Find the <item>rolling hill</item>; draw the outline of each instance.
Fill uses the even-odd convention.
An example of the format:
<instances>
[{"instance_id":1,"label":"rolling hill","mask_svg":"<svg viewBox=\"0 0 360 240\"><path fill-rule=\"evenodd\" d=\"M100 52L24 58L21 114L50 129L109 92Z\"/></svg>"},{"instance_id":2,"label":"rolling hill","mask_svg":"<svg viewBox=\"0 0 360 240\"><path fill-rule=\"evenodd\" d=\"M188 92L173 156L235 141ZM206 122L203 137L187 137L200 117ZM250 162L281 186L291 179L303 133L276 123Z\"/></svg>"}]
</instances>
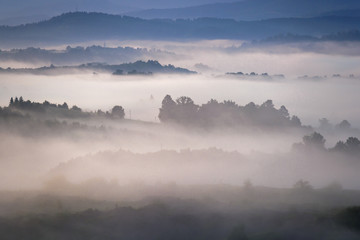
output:
<instances>
[{"instance_id":1,"label":"rolling hill","mask_svg":"<svg viewBox=\"0 0 360 240\"><path fill-rule=\"evenodd\" d=\"M149 9L127 13L127 15L149 19L158 18L168 18L172 19L183 18L198 18L202 17L225 18L230 18L238 20L245 20L249 21L273 18L309 17L314 17L337 11L342 11L346 9L360 9L360 1L354 0L271 0L244 0L246 1L228 2L224 2L181 8L157 9Z\"/></svg>"},{"instance_id":2,"label":"rolling hill","mask_svg":"<svg viewBox=\"0 0 360 240\"><path fill-rule=\"evenodd\" d=\"M21 25L13 27L5 26L0 27L0 36L1 42L0 47L16 47L39 46L43 44L70 44L79 42L99 40L136 40L140 39L153 40L189 40L212 39L231 39L248 40L261 39L280 34L291 34L317 36L352 30L359 30L360 26L360 18L356 17L346 17L328 16L312 18L289 18L273 19L257 21L237 21L229 19L203 18L191 20L184 20L156 19L148 20L125 16L96 13L76 12L63 14L45 21L32 24Z\"/></svg>"}]
</instances>

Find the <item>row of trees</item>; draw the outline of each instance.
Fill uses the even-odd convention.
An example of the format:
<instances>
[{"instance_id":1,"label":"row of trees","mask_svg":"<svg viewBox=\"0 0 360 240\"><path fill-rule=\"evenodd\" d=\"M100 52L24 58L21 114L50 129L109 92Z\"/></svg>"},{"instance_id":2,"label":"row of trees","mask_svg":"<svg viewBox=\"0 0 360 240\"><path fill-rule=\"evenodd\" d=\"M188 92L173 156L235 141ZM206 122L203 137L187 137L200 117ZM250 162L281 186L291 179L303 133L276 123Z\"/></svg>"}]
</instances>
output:
<instances>
[{"instance_id":1,"label":"row of trees","mask_svg":"<svg viewBox=\"0 0 360 240\"><path fill-rule=\"evenodd\" d=\"M241 106L232 101L227 101L219 102L213 99L202 105L196 105L191 98L184 96L180 97L174 101L170 95L166 95L162 102L159 114L159 119L163 122L171 122L183 125L193 125L205 127L222 126L251 125L261 127L301 127L301 120L296 116L291 116L285 106L282 106L278 109L275 108L272 100L268 100L261 105L257 105L252 102L244 106Z\"/></svg>"},{"instance_id":2,"label":"row of trees","mask_svg":"<svg viewBox=\"0 0 360 240\"><path fill-rule=\"evenodd\" d=\"M46 108L55 108L67 110L71 110L81 112L81 108L80 108L75 105L71 108L69 109L68 105L65 101L63 104L53 104L47 101L42 102L44 103L31 102L30 100L24 101L23 97L21 95L18 99L18 97L13 98L13 97L10 98L9 107L12 107L24 110L34 111L41 112L45 112Z\"/></svg>"},{"instance_id":3,"label":"row of trees","mask_svg":"<svg viewBox=\"0 0 360 240\"><path fill-rule=\"evenodd\" d=\"M333 124L326 118L322 118L320 119L319 120L319 129L321 132L332 133L330 134L335 134L338 132L342 132L351 133L360 134L360 131L357 129L352 127L351 123L347 120L343 120L339 123L337 124Z\"/></svg>"},{"instance_id":4,"label":"row of trees","mask_svg":"<svg viewBox=\"0 0 360 240\"><path fill-rule=\"evenodd\" d=\"M62 104L55 104L45 101L43 103L33 102L29 100L25 101L22 97L14 97L16 98L11 97L9 104L9 109L15 109L24 111L29 112L46 114L47 113L54 115L52 116L62 117L79 118L83 118L95 116L112 118L117 119L123 119L125 116L125 111L123 107L118 105L115 106L109 111L104 112L100 110L94 113L92 112L88 112L84 111L80 108L75 105L70 108L66 102Z\"/></svg>"},{"instance_id":5,"label":"row of trees","mask_svg":"<svg viewBox=\"0 0 360 240\"><path fill-rule=\"evenodd\" d=\"M315 132L310 135L307 135L303 137L303 142L294 144L293 148L296 150L325 150L333 152L341 152L351 154L360 154L360 141L358 138L354 137L350 137L345 141L338 141L334 147L327 149L325 146L326 139L319 133Z\"/></svg>"}]
</instances>

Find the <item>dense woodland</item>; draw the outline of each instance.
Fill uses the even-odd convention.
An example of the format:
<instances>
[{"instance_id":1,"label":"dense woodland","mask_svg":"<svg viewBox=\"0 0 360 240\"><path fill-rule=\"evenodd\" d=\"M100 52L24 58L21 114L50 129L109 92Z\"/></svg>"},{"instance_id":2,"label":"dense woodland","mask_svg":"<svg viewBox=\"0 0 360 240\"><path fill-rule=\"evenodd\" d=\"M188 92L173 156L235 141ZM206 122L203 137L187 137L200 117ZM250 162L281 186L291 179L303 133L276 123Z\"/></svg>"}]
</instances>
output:
<instances>
[{"instance_id":1,"label":"dense woodland","mask_svg":"<svg viewBox=\"0 0 360 240\"><path fill-rule=\"evenodd\" d=\"M168 95L163 99L159 114L159 118L163 123L172 122L189 126L197 126L206 128L210 128L216 126L236 127L241 126L253 126L263 128L285 128L292 127L299 128L303 127L300 120L297 116L291 116L285 106L282 106L278 109L276 109L271 99L260 105L251 102L244 106L241 106L232 101L219 102L213 99L206 103L200 106L195 104L191 98L183 96L178 98L174 101L170 95Z\"/></svg>"},{"instance_id":2,"label":"dense woodland","mask_svg":"<svg viewBox=\"0 0 360 240\"><path fill-rule=\"evenodd\" d=\"M204 104L200 105L195 104L190 97L182 96L173 101L172 96L168 95L164 97L158 116L162 124L167 124L184 127L190 129L203 129L207 130L228 129L236 132L236 129L246 129L254 131L285 131L289 129L297 129L305 133L313 133L303 137L303 143L294 144L294 149L311 149L309 148L325 149L325 145L326 139L319 133L313 131L314 127L302 125L299 117L295 116L291 116L286 107L282 105L278 110L273 104L272 100L268 100L259 106L252 102L244 106L239 105L231 100L227 101L219 102L213 99ZM25 129L33 123L37 123L37 125L42 122L51 129L53 127L67 125L67 121L72 122L73 127L79 126L86 127L86 124L80 124L78 121L94 119L95 120L105 119L118 121L125 119L125 109L119 105L114 106L108 111L96 110L98 111L84 111L79 107L75 105L70 108L66 102L62 104L56 104L45 101L41 103L24 100L23 97L12 97L7 107L0 108L0 122L4 127L11 123L14 128L17 123ZM335 126L331 125L328 119L324 118L319 120L320 125L318 130L327 133L353 133L354 135L343 141L338 141L334 147L327 149L330 151L358 153L360 142L356 136L359 130L352 128L350 123L346 119Z\"/></svg>"},{"instance_id":3,"label":"dense woodland","mask_svg":"<svg viewBox=\"0 0 360 240\"><path fill-rule=\"evenodd\" d=\"M345 141L338 141L334 147L326 149L325 145L326 139L320 134L316 132L315 132L310 135L307 135L303 137L303 139L302 143L297 143L293 145L293 149L296 151L306 152L314 150L321 151L344 153L346 154L360 157L360 141L358 138L354 137L350 137Z\"/></svg>"},{"instance_id":4,"label":"dense woodland","mask_svg":"<svg viewBox=\"0 0 360 240\"><path fill-rule=\"evenodd\" d=\"M118 119L122 119L125 117L125 113L123 107L119 106L115 106L109 111L104 112L100 110L93 112L85 112L80 108L75 105L70 108L66 102L62 104L55 104L45 101L43 103L33 102L29 100L24 100L21 96L20 98L16 97L15 98L11 97L8 107L3 109L4 114L12 112L16 115L16 110L19 110L29 114L31 113L36 114L40 114L47 115L54 118L85 118L97 116Z\"/></svg>"}]
</instances>

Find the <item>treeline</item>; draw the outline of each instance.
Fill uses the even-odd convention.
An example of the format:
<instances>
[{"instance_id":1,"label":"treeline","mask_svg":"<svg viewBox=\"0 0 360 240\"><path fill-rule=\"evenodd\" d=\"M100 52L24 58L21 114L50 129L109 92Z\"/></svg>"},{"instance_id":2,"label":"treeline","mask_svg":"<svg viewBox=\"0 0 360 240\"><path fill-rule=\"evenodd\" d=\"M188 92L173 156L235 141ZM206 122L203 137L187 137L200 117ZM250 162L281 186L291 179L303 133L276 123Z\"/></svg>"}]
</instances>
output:
<instances>
[{"instance_id":1,"label":"treeline","mask_svg":"<svg viewBox=\"0 0 360 240\"><path fill-rule=\"evenodd\" d=\"M226 75L234 76L238 77L251 78L268 79L274 79L272 78L279 79L284 79L285 77L286 76L282 74L270 75L267 73L263 73L259 74L254 72L249 73L237 72L227 72Z\"/></svg>"},{"instance_id":2,"label":"treeline","mask_svg":"<svg viewBox=\"0 0 360 240\"><path fill-rule=\"evenodd\" d=\"M103 120L116 121L121 122L125 117L125 111L123 107L118 105L114 106L111 110L105 112L101 110L93 111L85 111L75 105L71 107L65 102L62 104L56 104L45 101L42 103L25 100L21 97L12 97L10 100L9 105L5 107L0 107L0 131L17 134L28 137L49 136L68 136L70 135L75 138L83 138L83 132L90 133L93 138L102 137L109 129L114 130L110 127L103 124ZM101 125L96 124L92 124L93 119L97 123L101 123Z\"/></svg>"},{"instance_id":3,"label":"treeline","mask_svg":"<svg viewBox=\"0 0 360 240\"><path fill-rule=\"evenodd\" d=\"M262 128L299 128L303 127L300 119L296 116L291 116L285 106L282 106L278 109L275 108L272 100L268 100L259 106L252 102L251 102L244 106L241 106L232 101L227 101L219 102L216 100L212 99L205 104L199 105L195 104L193 100L189 97L183 96L178 98L174 101L170 95L166 95L162 102L162 105L160 109L159 116L160 121L166 123L174 123L187 126L195 126L207 128L216 126L235 127L239 127L243 126L247 127L252 126Z\"/></svg>"},{"instance_id":4,"label":"treeline","mask_svg":"<svg viewBox=\"0 0 360 240\"><path fill-rule=\"evenodd\" d=\"M294 150L303 151L309 151L316 150L334 152L344 153L352 155L360 155L360 141L358 138L354 137L350 137L345 141L338 141L335 146L330 148L326 148L325 145L326 139L319 133L315 132L310 135L307 135L303 137L303 141L300 143L296 143L292 146Z\"/></svg>"},{"instance_id":5,"label":"treeline","mask_svg":"<svg viewBox=\"0 0 360 240\"><path fill-rule=\"evenodd\" d=\"M157 61L152 60L144 61L140 60L132 63L126 63L113 65L101 63L88 63L75 66L55 66L52 64L49 66L45 66L37 68L0 68L0 73L16 73L39 74L68 74L77 73L80 71L92 71L107 72L112 73L116 75L122 75L129 74L127 75L146 74L158 73L177 74L196 74L196 72L183 68L176 67L170 64L166 65L162 65Z\"/></svg>"},{"instance_id":6,"label":"treeline","mask_svg":"<svg viewBox=\"0 0 360 240\"><path fill-rule=\"evenodd\" d=\"M115 75L150 75L154 73L161 73L192 74L196 74L196 72L184 68L174 67L176 66L170 64L166 65L161 65L158 61L154 60L150 60L146 61L137 61L133 63L127 63L116 65L108 65L111 70L117 69L112 73Z\"/></svg>"},{"instance_id":7,"label":"treeline","mask_svg":"<svg viewBox=\"0 0 360 240\"><path fill-rule=\"evenodd\" d=\"M52 115L52 117L73 118L81 118L100 117L104 117L114 119L124 119L125 115L125 111L123 107L118 105L114 106L110 111L105 112L101 110L97 110L96 112L87 112L82 110L82 109L75 105L70 108L66 102L62 104L55 104L45 100L43 103L33 102L29 100L24 101L23 97L14 97L16 98L11 97L7 110L4 109L1 113L9 112L13 110L18 110L23 111L27 113Z\"/></svg>"}]
</instances>

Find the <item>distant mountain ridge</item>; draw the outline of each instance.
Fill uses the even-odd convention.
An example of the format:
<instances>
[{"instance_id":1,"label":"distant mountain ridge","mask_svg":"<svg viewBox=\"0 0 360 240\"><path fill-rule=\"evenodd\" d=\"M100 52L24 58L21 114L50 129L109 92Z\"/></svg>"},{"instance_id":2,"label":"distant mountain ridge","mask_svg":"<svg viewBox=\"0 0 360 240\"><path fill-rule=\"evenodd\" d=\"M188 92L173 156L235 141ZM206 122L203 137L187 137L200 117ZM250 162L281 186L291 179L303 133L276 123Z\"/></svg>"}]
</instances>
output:
<instances>
[{"instance_id":1,"label":"distant mountain ridge","mask_svg":"<svg viewBox=\"0 0 360 240\"><path fill-rule=\"evenodd\" d=\"M120 1L114 0L34 0L30 1L24 0L0 0L0 25L9 25L13 26L41 20L67 12L72 11L101 12L109 14L122 14L149 19L168 18L172 19L183 18L201 18L205 17L218 18L223 18L248 21L268 19L272 18L315 17L334 14L338 16L354 16L354 9L360 9L360 1L356 0L237 0L161 0L124 0Z\"/></svg>"},{"instance_id":2,"label":"distant mountain ridge","mask_svg":"<svg viewBox=\"0 0 360 240\"><path fill-rule=\"evenodd\" d=\"M327 13L346 10L359 9L360 7L360 1L354 0L244 0L246 1L222 2L183 8L158 9L154 9L131 12L127 13L127 15L149 19L158 18L168 18L172 19L183 18L198 18L202 17L225 18L230 18L238 20L244 20L249 21L276 18L307 17L315 17L323 15Z\"/></svg>"},{"instance_id":3,"label":"distant mountain ridge","mask_svg":"<svg viewBox=\"0 0 360 240\"><path fill-rule=\"evenodd\" d=\"M169 8L193 6L198 5L212 3L219 1L219 0L154 0L150 1L146 0L81 0L22 0L0 0L0 25L15 25L29 23L36 21L42 20L61 14L65 12L74 11L102 12L110 14L122 14L126 12L136 11L153 8ZM222 0L223 2L232 0Z\"/></svg>"},{"instance_id":4,"label":"distant mountain ridge","mask_svg":"<svg viewBox=\"0 0 360 240\"><path fill-rule=\"evenodd\" d=\"M141 39L152 40L221 39L235 39L248 40L261 39L276 35L287 33L301 35L319 36L333 33L360 29L360 18L356 17L343 17L329 16L313 18L291 18L273 19L258 21L237 21L229 19L202 18L191 20L184 20L156 19L148 20L132 17L99 13L74 12L61 15L42 22L11 27L5 26L0 27L0 48L7 46L38 46L42 44L70 44L76 42L100 40L137 40Z\"/></svg>"}]
</instances>

